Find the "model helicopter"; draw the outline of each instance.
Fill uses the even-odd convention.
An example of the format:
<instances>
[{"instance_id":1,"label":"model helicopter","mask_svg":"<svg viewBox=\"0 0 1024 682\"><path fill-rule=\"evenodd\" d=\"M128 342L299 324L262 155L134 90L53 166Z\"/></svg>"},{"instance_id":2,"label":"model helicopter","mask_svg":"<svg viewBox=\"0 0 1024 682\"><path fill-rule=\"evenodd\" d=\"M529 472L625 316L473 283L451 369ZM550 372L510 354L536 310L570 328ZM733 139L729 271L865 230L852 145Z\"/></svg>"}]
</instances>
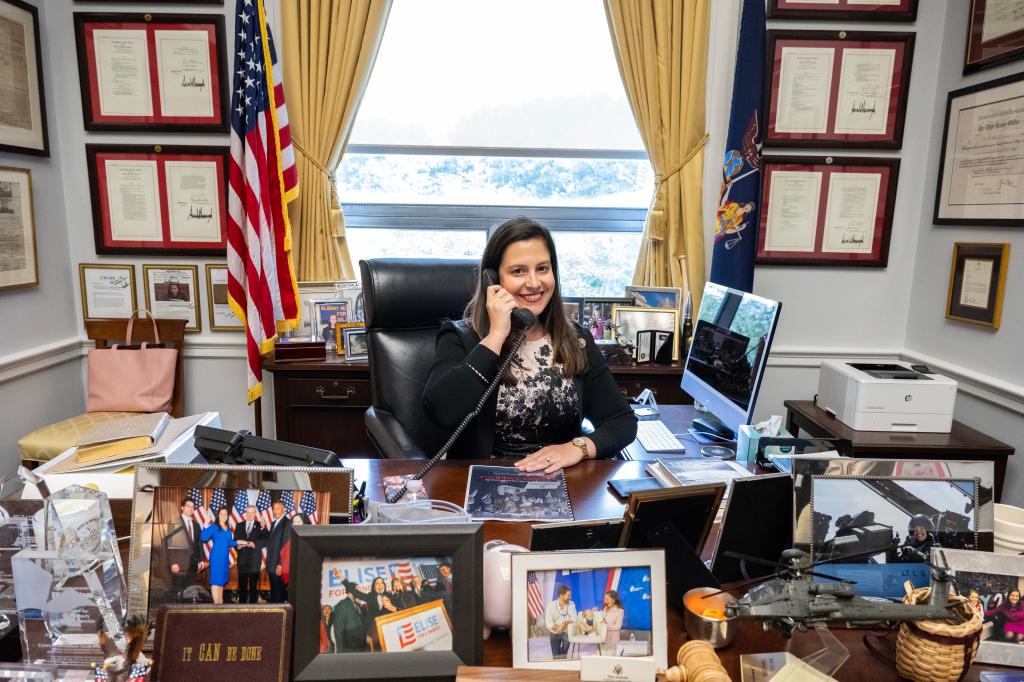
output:
<instances>
[{"instance_id":1,"label":"model helicopter","mask_svg":"<svg viewBox=\"0 0 1024 682\"><path fill-rule=\"evenodd\" d=\"M932 581L929 603L910 605L858 597L853 588L855 582L817 572L813 569L829 560L812 563L808 554L800 549L788 549L783 552L778 563L731 552L724 553L733 558L776 566L779 570L775 574L737 585L738 587L762 581L738 601L725 605L725 615L730 618L763 620L765 629L773 628L789 639L795 630L805 631L815 624L845 624L849 627L873 626L885 623L930 619L964 621L962 614L950 608L955 604L949 600L951 588L955 589L955 582L948 569L930 564ZM836 582L814 582L809 579L813 576ZM843 560L854 558L848 554Z\"/></svg>"}]
</instances>

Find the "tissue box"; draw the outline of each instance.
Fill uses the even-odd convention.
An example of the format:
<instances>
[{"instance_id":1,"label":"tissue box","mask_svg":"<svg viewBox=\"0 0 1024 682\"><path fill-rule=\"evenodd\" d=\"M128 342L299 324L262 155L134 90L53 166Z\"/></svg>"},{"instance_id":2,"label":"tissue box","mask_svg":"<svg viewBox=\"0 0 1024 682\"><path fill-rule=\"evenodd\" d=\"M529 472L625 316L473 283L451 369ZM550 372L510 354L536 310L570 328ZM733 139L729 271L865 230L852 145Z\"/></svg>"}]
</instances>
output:
<instances>
[{"instance_id":1,"label":"tissue box","mask_svg":"<svg viewBox=\"0 0 1024 682\"><path fill-rule=\"evenodd\" d=\"M740 425L737 436L736 460L742 462L751 461L755 461L758 448L758 440L763 435L756 431L753 425ZM769 448L768 454L789 454L783 450L791 451L792 447L776 446ZM777 438L789 438L793 435L782 426L778 434L770 437Z\"/></svg>"}]
</instances>

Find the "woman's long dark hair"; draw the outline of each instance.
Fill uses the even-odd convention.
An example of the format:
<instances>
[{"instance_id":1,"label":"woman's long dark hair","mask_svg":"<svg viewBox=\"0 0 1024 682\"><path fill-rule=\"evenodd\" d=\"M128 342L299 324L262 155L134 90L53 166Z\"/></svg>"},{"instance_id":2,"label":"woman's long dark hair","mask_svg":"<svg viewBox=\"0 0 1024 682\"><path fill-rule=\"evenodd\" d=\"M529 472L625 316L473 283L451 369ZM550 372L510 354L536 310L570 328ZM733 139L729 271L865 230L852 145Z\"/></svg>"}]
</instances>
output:
<instances>
[{"instance_id":1,"label":"woman's long dark hair","mask_svg":"<svg viewBox=\"0 0 1024 682\"><path fill-rule=\"evenodd\" d=\"M216 511L214 516L214 520L217 525L222 529L226 530L230 529L230 512L227 507L219 507ZM228 519L221 526L220 519L220 513L222 510L228 513Z\"/></svg>"},{"instance_id":2,"label":"woman's long dark hair","mask_svg":"<svg viewBox=\"0 0 1024 682\"><path fill-rule=\"evenodd\" d=\"M562 365L564 377L573 377L587 370L587 358L576 329L566 316L560 292L559 273L555 244L548 229L536 222L523 216L517 216L500 225L492 234L484 250L480 265L481 273L485 269L499 270L503 255L508 246L515 242L536 238L542 239L547 247L556 284L548 304L538 320L551 340L554 360ZM487 286L482 275L478 281L477 291L465 309L464 318L481 339L489 333L489 320L486 307ZM502 381L507 384L514 381L509 367ZM504 343L504 352L508 350L513 340L511 333Z\"/></svg>"},{"instance_id":3,"label":"woman's long dark hair","mask_svg":"<svg viewBox=\"0 0 1024 682\"><path fill-rule=\"evenodd\" d=\"M610 597L614 606L620 609L624 609L623 608L621 601L616 590L609 590L606 594L606 596Z\"/></svg>"}]
</instances>

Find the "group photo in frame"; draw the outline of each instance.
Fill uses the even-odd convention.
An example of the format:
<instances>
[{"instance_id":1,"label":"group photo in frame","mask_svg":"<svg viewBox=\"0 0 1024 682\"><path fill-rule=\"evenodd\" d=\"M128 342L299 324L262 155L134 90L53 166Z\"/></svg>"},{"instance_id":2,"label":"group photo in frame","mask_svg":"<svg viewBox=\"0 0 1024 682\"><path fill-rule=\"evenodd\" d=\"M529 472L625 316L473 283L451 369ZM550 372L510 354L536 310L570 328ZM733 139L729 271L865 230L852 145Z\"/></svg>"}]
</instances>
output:
<instances>
[{"instance_id":1,"label":"group photo in frame","mask_svg":"<svg viewBox=\"0 0 1024 682\"><path fill-rule=\"evenodd\" d=\"M1024 107L1024 72L952 91L947 98L933 220L934 224L1006 227L1018 227L1024 219L1024 201L1019 184L1024 173L1024 128L1019 124L1020 112Z\"/></svg>"},{"instance_id":2,"label":"group photo in frame","mask_svg":"<svg viewBox=\"0 0 1024 682\"><path fill-rule=\"evenodd\" d=\"M351 522L353 471L345 468L207 465L142 464L136 467L132 513L128 609L130 616L148 617L161 604L210 596L212 571L219 572L216 582L223 582L225 602L243 596L238 586L238 549L266 549L269 560L254 556L240 558L253 560L246 571L256 575L256 603L267 601L270 586L266 565L273 571L283 555L291 569L294 547L285 548L289 530L308 520L308 525L345 524ZM219 565L213 566L213 547L208 558L202 546L203 528L211 525L219 508L227 508L232 538L251 539L256 548L235 547L234 566L218 555ZM220 544L220 555L230 540L225 534L210 539ZM249 530L246 509L254 507L253 528ZM194 520L190 534L185 522L187 518Z\"/></svg>"},{"instance_id":3,"label":"group photo in frame","mask_svg":"<svg viewBox=\"0 0 1024 682\"><path fill-rule=\"evenodd\" d=\"M609 549L603 550L512 553L512 640L513 666L518 669L579 670L583 655L653 658L659 667L665 667L667 659L665 554L663 549L636 550Z\"/></svg>"},{"instance_id":4,"label":"group photo in frame","mask_svg":"<svg viewBox=\"0 0 1024 682\"><path fill-rule=\"evenodd\" d=\"M0 166L0 290L37 286L39 281L33 195L30 169Z\"/></svg>"},{"instance_id":5,"label":"group photo in frame","mask_svg":"<svg viewBox=\"0 0 1024 682\"><path fill-rule=\"evenodd\" d=\"M146 307L156 319L182 319L186 321L185 332L198 332L202 331L199 300L198 275L198 265L153 265L143 264L143 279Z\"/></svg>"},{"instance_id":6,"label":"group photo in frame","mask_svg":"<svg viewBox=\"0 0 1024 682\"><path fill-rule=\"evenodd\" d=\"M148 145L102 145L86 144L86 151L96 253L106 255L199 255L224 257L226 252L228 147Z\"/></svg>"},{"instance_id":7,"label":"group photo in frame","mask_svg":"<svg viewBox=\"0 0 1024 682\"><path fill-rule=\"evenodd\" d=\"M768 265L820 265L850 267L886 267L900 166L900 159L861 157L764 156L762 168L762 205L756 263Z\"/></svg>"},{"instance_id":8,"label":"group photo in frame","mask_svg":"<svg viewBox=\"0 0 1024 682\"><path fill-rule=\"evenodd\" d=\"M877 22L913 22L917 17L918 0L768 0L767 11L767 19L864 21Z\"/></svg>"},{"instance_id":9,"label":"group photo in frame","mask_svg":"<svg viewBox=\"0 0 1024 682\"><path fill-rule=\"evenodd\" d=\"M94 131L184 132L227 132L229 127L224 15L173 14L91 13L74 12L74 19L85 130Z\"/></svg>"},{"instance_id":10,"label":"group photo in frame","mask_svg":"<svg viewBox=\"0 0 1024 682\"><path fill-rule=\"evenodd\" d=\"M953 248L949 290L947 298L946 318L999 329L1000 324L1010 247L1010 243L994 244L964 243L956 242Z\"/></svg>"},{"instance_id":11,"label":"group photo in frame","mask_svg":"<svg viewBox=\"0 0 1024 682\"><path fill-rule=\"evenodd\" d=\"M1007 666L1024 667L1024 647L1020 643L1021 617L1024 613L1024 603L1020 600L1024 587L1024 557L1010 554L944 549L932 549L932 563L947 567L955 580L958 591L981 616L984 622L975 662Z\"/></svg>"},{"instance_id":12,"label":"group photo in frame","mask_svg":"<svg viewBox=\"0 0 1024 682\"><path fill-rule=\"evenodd\" d=\"M1002 0L971 0L968 21L963 73L966 74L1019 59L1024 58L1024 17L1015 3Z\"/></svg>"},{"instance_id":13,"label":"group photo in frame","mask_svg":"<svg viewBox=\"0 0 1024 682\"><path fill-rule=\"evenodd\" d=\"M766 84L764 105L766 124L765 147L804 147L897 149L901 147L908 95L915 33L787 30L767 30Z\"/></svg>"},{"instance_id":14,"label":"group photo in frame","mask_svg":"<svg viewBox=\"0 0 1024 682\"><path fill-rule=\"evenodd\" d=\"M48 157L49 151L42 70L38 10L35 6L21 0L0 0L0 45L3 45L4 78L0 85L0 140L0 151Z\"/></svg>"},{"instance_id":15,"label":"group photo in frame","mask_svg":"<svg viewBox=\"0 0 1024 682\"><path fill-rule=\"evenodd\" d=\"M133 264L107 264L79 263L79 274L83 316L84 320L106 318L130 318L138 307L135 283L135 269Z\"/></svg>"},{"instance_id":16,"label":"group photo in frame","mask_svg":"<svg viewBox=\"0 0 1024 682\"><path fill-rule=\"evenodd\" d=\"M295 613L292 679L301 682L315 680L411 680L454 676L459 665L478 665L482 660L482 523L376 525L365 526L303 526L293 529L291 572L296 589L288 594ZM335 647L320 644L329 624Z\"/></svg>"},{"instance_id":17,"label":"group photo in frame","mask_svg":"<svg viewBox=\"0 0 1024 682\"><path fill-rule=\"evenodd\" d=\"M228 301L228 269L226 264L213 264L209 263L205 265L208 305L208 317L211 331L244 331L245 327L235 314Z\"/></svg>"}]
</instances>

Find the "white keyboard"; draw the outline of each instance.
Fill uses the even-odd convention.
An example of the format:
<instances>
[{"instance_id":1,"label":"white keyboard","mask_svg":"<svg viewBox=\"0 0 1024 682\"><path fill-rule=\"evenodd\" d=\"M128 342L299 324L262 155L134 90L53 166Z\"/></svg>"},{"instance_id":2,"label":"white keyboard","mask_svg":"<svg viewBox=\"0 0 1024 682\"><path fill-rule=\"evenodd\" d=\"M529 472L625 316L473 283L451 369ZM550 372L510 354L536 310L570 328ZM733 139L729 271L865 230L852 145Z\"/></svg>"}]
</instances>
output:
<instances>
[{"instance_id":1,"label":"white keyboard","mask_svg":"<svg viewBox=\"0 0 1024 682\"><path fill-rule=\"evenodd\" d=\"M659 420L644 420L638 422L637 439L647 452L685 452L685 447L663 422Z\"/></svg>"}]
</instances>

